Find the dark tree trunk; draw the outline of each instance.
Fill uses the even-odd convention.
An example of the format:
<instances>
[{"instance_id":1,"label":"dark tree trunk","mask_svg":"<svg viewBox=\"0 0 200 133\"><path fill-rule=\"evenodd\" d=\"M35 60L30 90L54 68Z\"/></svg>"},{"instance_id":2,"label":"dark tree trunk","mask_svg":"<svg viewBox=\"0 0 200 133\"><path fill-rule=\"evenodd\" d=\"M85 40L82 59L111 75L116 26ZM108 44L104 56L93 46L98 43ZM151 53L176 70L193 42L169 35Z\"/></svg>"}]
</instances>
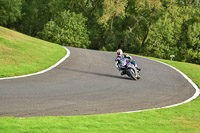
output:
<instances>
[{"instance_id":1,"label":"dark tree trunk","mask_svg":"<svg viewBox=\"0 0 200 133\"><path fill-rule=\"evenodd\" d=\"M148 30L145 36L144 37L143 42L142 40L142 45L144 48L146 41L147 43L148 38L151 28L151 21L150 21L148 26Z\"/></svg>"}]
</instances>

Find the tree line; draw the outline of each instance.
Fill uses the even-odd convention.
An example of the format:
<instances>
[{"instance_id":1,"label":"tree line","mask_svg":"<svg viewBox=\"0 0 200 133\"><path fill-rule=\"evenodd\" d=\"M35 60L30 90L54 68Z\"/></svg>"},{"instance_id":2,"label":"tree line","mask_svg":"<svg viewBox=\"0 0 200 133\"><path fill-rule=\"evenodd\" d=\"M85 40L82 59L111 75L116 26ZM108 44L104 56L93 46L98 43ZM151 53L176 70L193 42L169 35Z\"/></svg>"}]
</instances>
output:
<instances>
[{"instance_id":1,"label":"tree line","mask_svg":"<svg viewBox=\"0 0 200 133\"><path fill-rule=\"evenodd\" d=\"M70 46L93 49L102 50L114 51L119 48L123 49L125 52L137 54L157 57L159 58L170 59L170 55L175 55L175 60L195 63L200 65L200 0L0 0L0 25L32 36L63 45Z\"/></svg>"}]
</instances>

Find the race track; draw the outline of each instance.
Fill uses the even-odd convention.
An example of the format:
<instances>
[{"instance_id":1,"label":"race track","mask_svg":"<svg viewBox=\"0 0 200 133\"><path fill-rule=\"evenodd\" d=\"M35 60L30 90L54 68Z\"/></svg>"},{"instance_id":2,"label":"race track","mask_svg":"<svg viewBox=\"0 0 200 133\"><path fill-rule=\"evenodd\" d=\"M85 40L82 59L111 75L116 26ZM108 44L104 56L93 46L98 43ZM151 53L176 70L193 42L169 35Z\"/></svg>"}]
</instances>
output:
<instances>
[{"instance_id":1,"label":"race track","mask_svg":"<svg viewBox=\"0 0 200 133\"><path fill-rule=\"evenodd\" d=\"M193 96L196 90L192 86L183 76L173 69L160 63L139 57L134 57L134 58L142 70L141 74L142 78L140 80L134 81L126 76L121 76L114 65L114 59L117 57L115 53L104 52L74 48L69 48L71 55L65 61L55 68L43 74L24 78L0 80L0 116L13 116L17 117L38 116L59 116L63 115L67 116L74 115L84 115L108 113L126 112L131 111L155 108L166 106L182 102Z\"/></svg>"}]
</instances>

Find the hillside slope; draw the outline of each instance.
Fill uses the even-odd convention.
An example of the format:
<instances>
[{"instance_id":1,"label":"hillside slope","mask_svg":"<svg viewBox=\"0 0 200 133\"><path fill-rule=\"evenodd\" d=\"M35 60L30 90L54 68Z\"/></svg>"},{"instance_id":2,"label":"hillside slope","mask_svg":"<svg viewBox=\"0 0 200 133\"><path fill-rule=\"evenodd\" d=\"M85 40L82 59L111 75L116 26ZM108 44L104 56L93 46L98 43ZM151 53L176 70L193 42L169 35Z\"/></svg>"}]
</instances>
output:
<instances>
[{"instance_id":1,"label":"hillside slope","mask_svg":"<svg viewBox=\"0 0 200 133\"><path fill-rule=\"evenodd\" d=\"M66 53L65 49L61 46L56 44L51 43L38 39L19 33L2 27L0 27L0 78L5 77L24 75L37 72L45 69L49 67L54 64L62 58Z\"/></svg>"}]
</instances>

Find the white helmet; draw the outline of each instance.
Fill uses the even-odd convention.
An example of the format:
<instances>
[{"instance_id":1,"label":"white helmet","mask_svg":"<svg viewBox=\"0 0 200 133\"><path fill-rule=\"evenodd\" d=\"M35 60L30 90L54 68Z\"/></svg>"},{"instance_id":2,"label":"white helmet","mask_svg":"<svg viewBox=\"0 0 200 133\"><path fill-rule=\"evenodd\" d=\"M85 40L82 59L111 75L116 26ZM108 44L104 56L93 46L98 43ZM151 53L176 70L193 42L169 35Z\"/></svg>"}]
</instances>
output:
<instances>
[{"instance_id":1,"label":"white helmet","mask_svg":"<svg viewBox=\"0 0 200 133\"><path fill-rule=\"evenodd\" d=\"M117 55L122 55L123 53L124 52L120 49L117 50Z\"/></svg>"}]
</instances>

